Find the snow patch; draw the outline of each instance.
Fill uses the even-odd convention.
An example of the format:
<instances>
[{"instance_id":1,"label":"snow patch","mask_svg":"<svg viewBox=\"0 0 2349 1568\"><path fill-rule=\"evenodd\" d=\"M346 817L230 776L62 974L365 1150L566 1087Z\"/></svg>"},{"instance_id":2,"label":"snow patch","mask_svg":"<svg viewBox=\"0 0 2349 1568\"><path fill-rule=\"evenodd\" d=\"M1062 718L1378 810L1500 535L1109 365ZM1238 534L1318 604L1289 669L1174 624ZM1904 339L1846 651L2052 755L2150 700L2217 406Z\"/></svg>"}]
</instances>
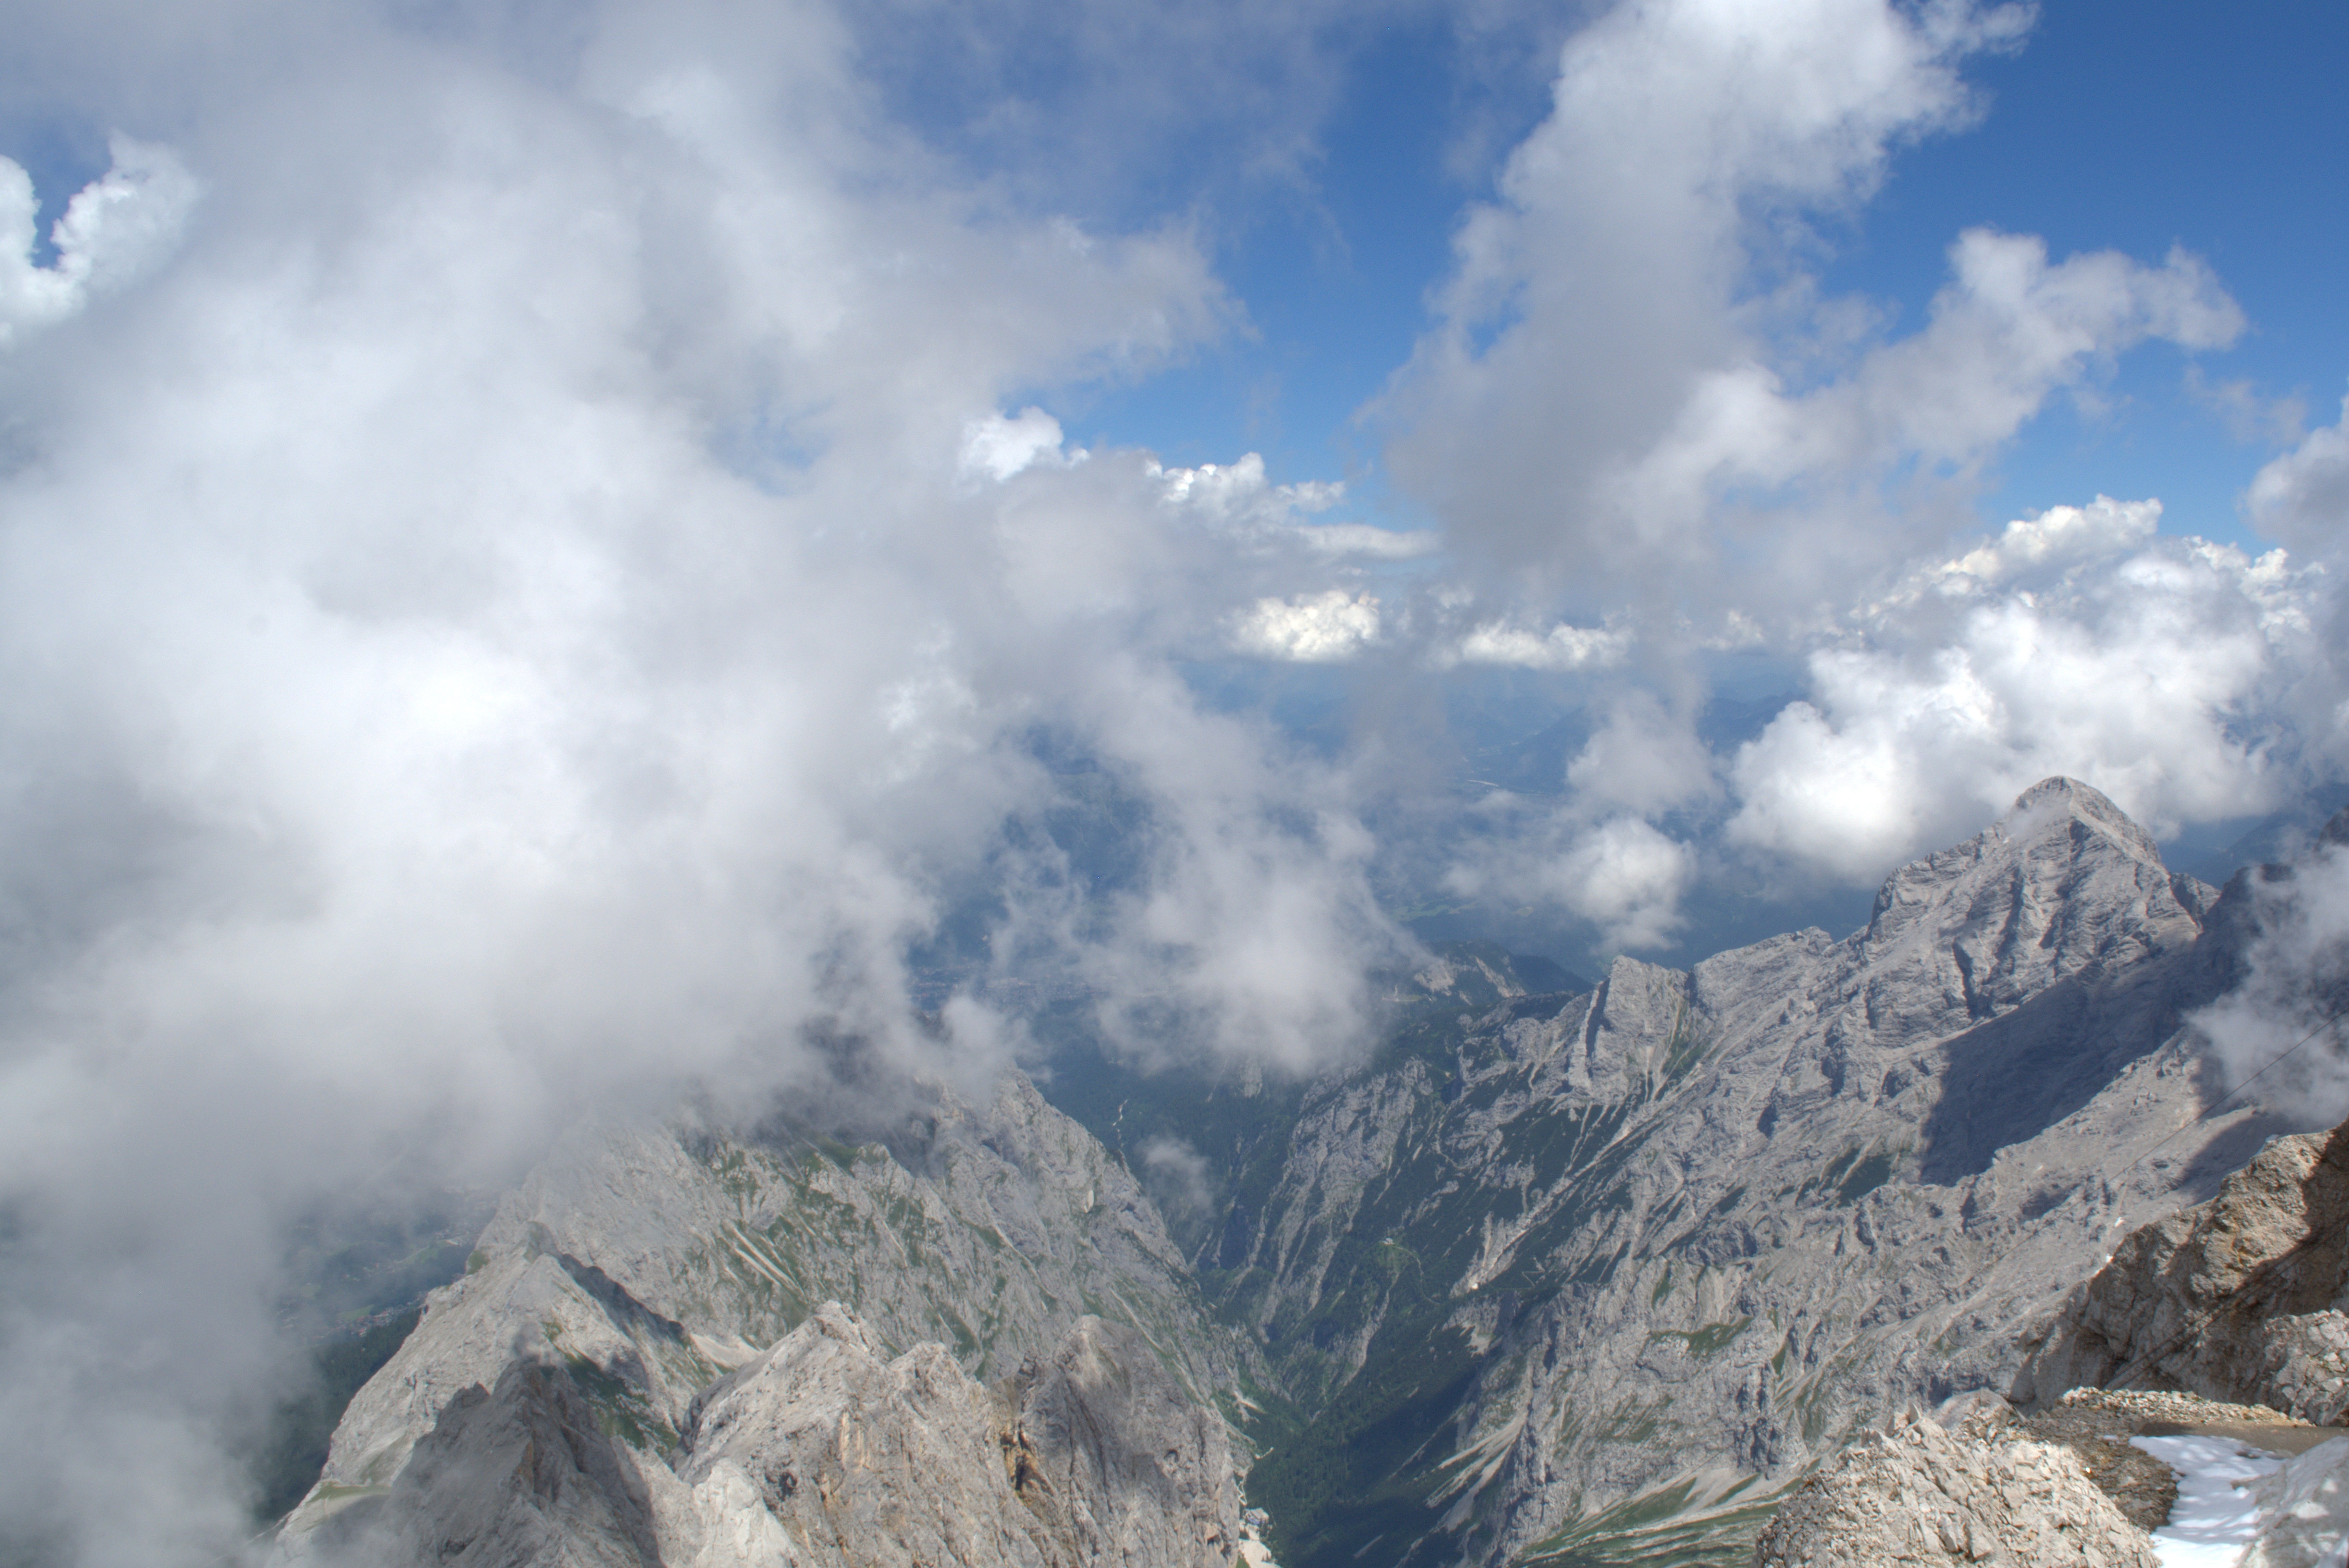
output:
<instances>
[{"instance_id":1,"label":"snow patch","mask_svg":"<svg viewBox=\"0 0 2349 1568\"><path fill-rule=\"evenodd\" d=\"M2204 1437L2135 1437L2130 1443L2167 1463L2178 1475L2178 1495L2167 1524L2151 1534L2165 1568L2235 1568L2258 1533L2260 1511L2254 1483L2281 1469L2280 1458L2235 1441Z\"/></svg>"}]
</instances>

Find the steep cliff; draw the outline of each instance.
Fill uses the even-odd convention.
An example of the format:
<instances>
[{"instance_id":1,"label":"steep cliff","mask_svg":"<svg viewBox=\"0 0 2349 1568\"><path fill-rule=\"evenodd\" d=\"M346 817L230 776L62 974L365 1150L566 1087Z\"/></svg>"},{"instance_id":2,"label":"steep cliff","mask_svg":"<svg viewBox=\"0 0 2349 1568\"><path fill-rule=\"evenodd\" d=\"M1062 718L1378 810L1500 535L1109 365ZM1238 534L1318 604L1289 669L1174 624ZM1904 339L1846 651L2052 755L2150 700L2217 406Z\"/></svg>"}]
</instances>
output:
<instances>
[{"instance_id":1,"label":"steep cliff","mask_svg":"<svg viewBox=\"0 0 2349 1568\"><path fill-rule=\"evenodd\" d=\"M628 1563L999 1561L1061 1568L1108 1561L1182 1568L1227 1558L1243 1535L1226 1426L1208 1402L1231 1387L1229 1335L1206 1324L1185 1268L1130 1175L1016 1075L983 1108L936 1091L880 1140L854 1145L784 1125L739 1138L692 1122L581 1129L498 1208L462 1280L434 1294L418 1329L344 1413L322 1480L281 1532L279 1556L296 1561Z\"/></svg>"},{"instance_id":2,"label":"steep cliff","mask_svg":"<svg viewBox=\"0 0 2349 1568\"><path fill-rule=\"evenodd\" d=\"M2212 1200L2147 1225L2126 1238L2106 1264L2069 1299L2016 1383L2019 1398L2050 1398L2079 1387L2180 1388L2222 1401L2265 1406L2313 1423L2333 1424L2349 1408L2349 1123L2329 1133L2278 1137L2225 1181Z\"/></svg>"},{"instance_id":3,"label":"steep cliff","mask_svg":"<svg viewBox=\"0 0 2349 1568\"><path fill-rule=\"evenodd\" d=\"M1889 1411L1971 1387L2006 1387L2024 1355L2017 1335L2047 1315L2128 1227L2200 1199L2257 1144L2267 1125L2240 1110L2198 1123L2207 1075L2179 1016L2231 982L2230 951L2202 938L2216 892L2164 870L2153 841L2102 795L2060 779L2032 789L1999 825L1889 878L1867 927L1840 942L1813 930L1719 955L1683 974L1621 958L1590 995L1518 995L1475 1014L1432 999L1364 1071L1310 1091L1265 1191L1241 1195L1242 1233L1224 1235L1204 1279L1225 1312L1256 1329L1293 1404L1250 1484L1272 1511L1294 1568L1354 1561L1737 1561L1775 1494Z\"/></svg>"}]
</instances>

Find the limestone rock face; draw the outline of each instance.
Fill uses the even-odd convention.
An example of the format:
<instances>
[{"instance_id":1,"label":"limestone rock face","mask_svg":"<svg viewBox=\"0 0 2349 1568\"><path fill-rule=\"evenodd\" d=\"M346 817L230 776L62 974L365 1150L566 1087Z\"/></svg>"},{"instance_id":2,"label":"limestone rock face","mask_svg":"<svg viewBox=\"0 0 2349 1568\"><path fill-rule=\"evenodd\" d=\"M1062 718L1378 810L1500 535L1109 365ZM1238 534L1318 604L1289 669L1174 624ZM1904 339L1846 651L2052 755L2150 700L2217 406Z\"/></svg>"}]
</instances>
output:
<instances>
[{"instance_id":1,"label":"limestone rock face","mask_svg":"<svg viewBox=\"0 0 2349 1568\"><path fill-rule=\"evenodd\" d=\"M1203 1568L1226 1563L1243 1534L1228 1432L1210 1402L1230 1387L1231 1336L1207 1324L1186 1267L1132 1178L1085 1133L1014 1078L983 1108L939 1091L882 1140L858 1145L787 1130L744 1140L692 1123L582 1129L500 1206L464 1278L435 1293L411 1337L354 1399L335 1434L324 1479L281 1530L275 1555L286 1564L521 1563L1015 1565L1019 1568Z\"/></svg>"},{"instance_id":2,"label":"limestone rock face","mask_svg":"<svg viewBox=\"0 0 2349 1568\"><path fill-rule=\"evenodd\" d=\"M1241 1536L1241 1502L1226 1428L1217 1417L1187 1398L1134 1329L1091 1317L1081 1319L1042 1366L1024 1366L1015 1384L1020 1401L1020 1452L1035 1479L1022 1495L1071 1544L1079 1563L1166 1563L1189 1568L1226 1568Z\"/></svg>"},{"instance_id":3,"label":"limestone rock face","mask_svg":"<svg viewBox=\"0 0 2349 1568\"><path fill-rule=\"evenodd\" d=\"M2131 1523L2090 1480L2075 1457L2061 1446L1945 1430L1928 1417L1909 1416L1849 1447L1803 1484L1764 1531L1753 1556L1757 1568L1877 1568L1889 1563L1963 1563L2002 1568L2158 1568L2160 1561L2149 1536Z\"/></svg>"},{"instance_id":4,"label":"limestone rock face","mask_svg":"<svg viewBox=\"0 0 2349 1568\"><path fill-rule=\"evenodd\" d=\"M939 1346L924 1345L885 1364L861 1326L835 1305L827 1305L769 1352L717 1383L698 1404L684 1435L690 1454L677 1472L699 1498L754 1499L793 1545L792 1561L843 1568L909 1568L918 1563L1067 1568L1099 1563L1221 1568L1242 1527L1228 1443L1221 1421L1188 1401L1139 1335L1092 1317L1080 1320L1048 1357L989 1391L967 1375ZM704 1506L698 1513L722 1525L729 1510Z\"/></svg>"},{"instance_id":5,"label":"limestone rock face","mask_svg":"<svg viewBox=\"0 0 2349 1568\"><path fill-rule=\"evenodd\" d=\"M615 1431L573 1367L523 1358L509 1365L493 1390L473 1384L447 1401L388 1490L357 1499L282 1543L286 1563L381 1565L462 1562L504 1568L709 1568L788 1563L817 1568L1085 1568L1097 1564L1223 1568L1244 1532L1222 1422L1189 1402L1137 1333L1082 1318L1047 1358L989 1391L934 1343L886 1361L864 1326L836 1303L826 1303L775 1346L716 1382L688 1411L676 1463L667 1465Z\"/></svg>"},{"instance_id":6,"label":"limestone rock face","mask_svg":"<svg viewBox=\"0 0 2349 1568\"><path fill-rule=\"evenodd\" d=\"M391 1486L326 1501L340 1506L315 1507L304 1527L281 1534L275 1561L336 1568L459 1561L489 1568L644 1568L663 1562L648 1481L635 1453L600 1429L595 1412L564 1368L517 1361L507 1366L493 1389L474 1383L442 1404L432 1429L416 1440Z\"/></svg>"},{"instance_id":7,"label":"limestone rock face","mask_svg":"<svg viewBox=\"0 0 2349 1568\"><path fill-rule=\"evenodd\" d=\"M738 1497L747 1489L792 1543L794 1562L883 1568L958 1562L984 1568L1061 1563L1039 1520L1021 1505L1005 1463L1005 1428L987 1392L937 1345L919 1345L894 1361L885 1360L861 1325L834 1304L827 1304L769 1351L717 1383L700 1400L682 1436L689 1452L677 1472L687 1484Z\"/></svg>"},{"instance_id":8,"label":"limestone rock face","mask_svg":"<svg viewBox=\"0 0 2349 1568\"><path fill-rule=\"evenodd\" d=\"M1474 1017L1436 995L1362 1071L1311 1090L1262 1197L1237 1205L1206 1279L1225 1310L1254 1326L1286 1390L1309 1408L1340 1410L1353 1427L1275 1448L1250 1479L1313 1563L1342 1563L1379 1536L1418 1540L1405 1562L1492 1563L1571 1552L1680 1563L1742 1550L1774 1496L1890 1412L1973 1388L2009 1389L2037 1331L2127 1230L2202 1200L2279 1125L2244 1109L2203 1120L2205 1067L2180 1019L2233 983L2235 958L2215 890L2167 872L2148 837L2093 789L2057 779L2028 791L2000 824L1888 878L1868 926L1842 940L1806 931L1717 955L1684 973L1619 958L1589 995L1517 995ZM1420 1434L1343 1491L1339 1443L1409 1420Z\"/></svg>"},{"instance_id":9,"label":"limestone rock face","mask_svg":"<svg viewBox=\"0 0 2349 1568\"><path fill-rule=\"evenodd\" d=\"M2067 1304L2025 1372L2025 1390L2046 1397L2072 1387L2106 1385L2179 1387L2219 1400L2270 1407L2316 1424L2332 1424L2349 1408L2349 1124L2330 1133L2278 1137L2222 1183L2213 1199L2134 1231Z\"/></svg>"}]
</instances>

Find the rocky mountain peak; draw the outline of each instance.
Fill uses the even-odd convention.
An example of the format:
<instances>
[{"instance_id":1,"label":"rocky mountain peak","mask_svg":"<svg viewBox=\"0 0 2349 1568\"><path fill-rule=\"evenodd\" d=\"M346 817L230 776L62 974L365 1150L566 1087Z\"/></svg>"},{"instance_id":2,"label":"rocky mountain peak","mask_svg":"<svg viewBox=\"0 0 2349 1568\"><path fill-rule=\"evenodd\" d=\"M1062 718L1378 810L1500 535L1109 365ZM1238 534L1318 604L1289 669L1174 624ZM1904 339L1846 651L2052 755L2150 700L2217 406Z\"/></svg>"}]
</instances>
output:
<instances>
[{"instance_id":1,"label":"rocky mountain peak","mask_svg":"<svg viewBox=\"0 0 2349 1568\"><path fill-rule=\"evenodd\" d=\"M2190 944L2200 933L2201 889L2167 872L2153 839L2106 797L2085 784L2060 777L2044 780L2021 796L2009 814L1968 841L1907 864L1887 879L1854 951L1888 1011L1898 1015L1923 1007L1920 1026L1944 1029L1953 1018L1987 1019L2070 978L2108 975L2153 953Z\"/></svg>"},{"instance_id":2,"label":"rocky mountain peak","mask_svg":"<svg viewBox=\"0 0 2349 1568\"><path fill-rule=\"evenodd\" d=\"M1997 828L2017 841L2049 832L2069 832L2072 822L2084 823L2116 841L2141 860L2158 862L2161 855L2153 838L2106 795L2082 781L2054 775L2032 787L2017 798L2009 814Z\"/></svg>"},{"instance_id":3,"label":"rocky mountain peak","mask_svg":"<svg viewBox=\"0 0 2349 1568\"><path fill-rule=\"evenodd\" d=\"M2076 780L2054 776L2023 792L2005 816L1968 841L1904 865L1889 875L1878 892L1866 934L1872 944L1897 941L1924 919L1956 912L1961 920L1986 884L2011 884L2039 904L2090 888L2095 879L2137 881L2147 869L2168 880L2158 846L2147 832L2102 793Z\"/></svg>"}]
</instances>

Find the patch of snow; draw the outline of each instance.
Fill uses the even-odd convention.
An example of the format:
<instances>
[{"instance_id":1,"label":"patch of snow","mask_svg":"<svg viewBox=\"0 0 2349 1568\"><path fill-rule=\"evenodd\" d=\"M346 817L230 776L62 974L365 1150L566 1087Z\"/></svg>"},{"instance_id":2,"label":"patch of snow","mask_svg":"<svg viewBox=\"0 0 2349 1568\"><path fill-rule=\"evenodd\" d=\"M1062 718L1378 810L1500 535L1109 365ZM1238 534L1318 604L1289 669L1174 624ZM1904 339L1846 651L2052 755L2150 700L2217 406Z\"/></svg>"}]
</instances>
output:
<instances>
[{"instance_id":1,"label":"patch of snow","mask_svg":"<svg viewBox=\"0 0 2349 1568\"><path fill-rule=\"evenodd\" d=\"M2151 1534L2164 1568L2235 1568L2258 1532L2260 1509L2252 1484L2281 1468L2281 1458L2234 1441L2204 1437L2132 1438L2131 1444L2162 1460L2178 1475L2178 1495L2167 1524Z\"/></svg>"}]
</instances>

